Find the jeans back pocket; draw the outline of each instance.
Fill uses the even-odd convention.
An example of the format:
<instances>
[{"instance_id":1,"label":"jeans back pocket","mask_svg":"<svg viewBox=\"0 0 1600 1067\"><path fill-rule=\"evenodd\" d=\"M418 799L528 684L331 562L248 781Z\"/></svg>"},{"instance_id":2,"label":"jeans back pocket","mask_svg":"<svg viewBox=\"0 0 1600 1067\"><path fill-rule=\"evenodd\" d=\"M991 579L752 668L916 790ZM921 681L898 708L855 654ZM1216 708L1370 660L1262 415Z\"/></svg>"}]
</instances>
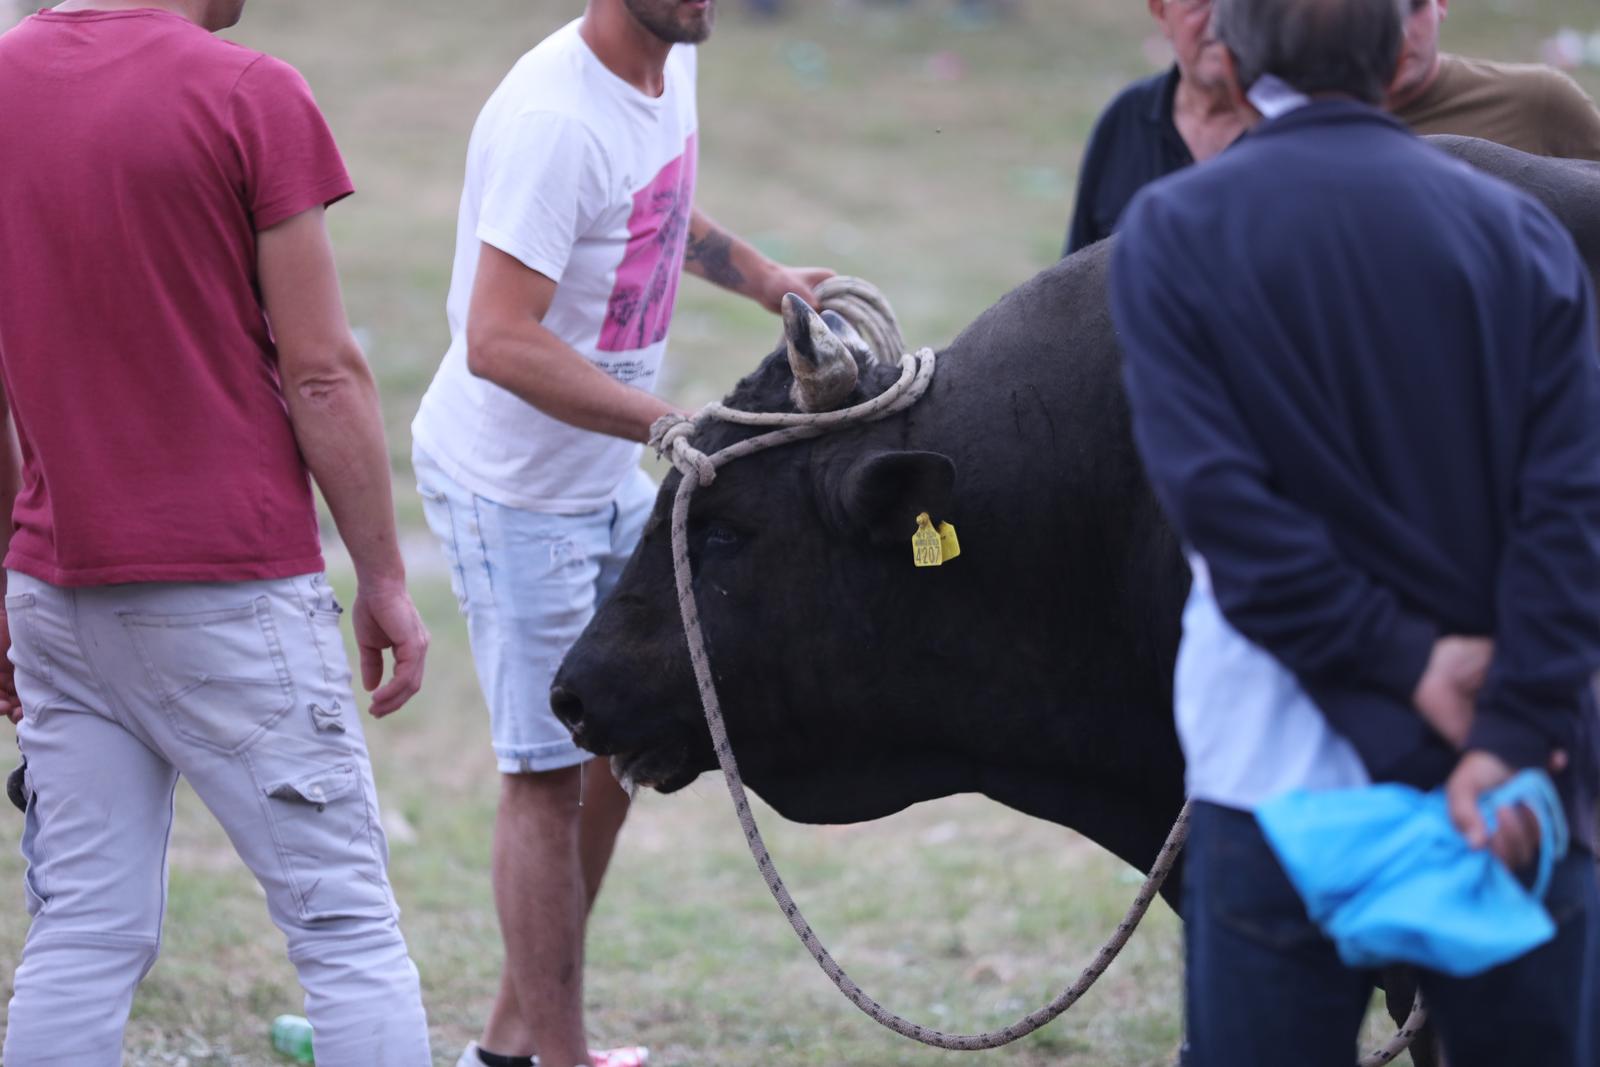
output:
<instances>
[{"instance_id":1,"label":"jeans back pocket","mask_svg":"<svg viewBox=\"0 0 1600 1067\"><path fill-rule=\"evenodd\" d=\"M229 755L247 748L284 715L293 703L294 690L267 596L238 607L187 614L118 613L121 622L137 647L155 694L174 731L186 740Z\"/></svg>"}]
</instances>

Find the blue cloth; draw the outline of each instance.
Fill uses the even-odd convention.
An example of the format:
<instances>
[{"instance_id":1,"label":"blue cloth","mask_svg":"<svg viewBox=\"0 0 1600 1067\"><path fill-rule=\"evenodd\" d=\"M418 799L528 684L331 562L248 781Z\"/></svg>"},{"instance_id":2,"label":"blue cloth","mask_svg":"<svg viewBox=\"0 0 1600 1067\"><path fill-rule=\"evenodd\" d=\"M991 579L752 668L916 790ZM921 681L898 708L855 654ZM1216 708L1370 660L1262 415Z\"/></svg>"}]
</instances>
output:
<instances>
[{"instance_id":1,"label":"blue cloth","mask_svg":"<svg viewBox=\"0 0 1600 1067\"><path fill-rule=\"evenodd\" d=\"M1111 261L1111 305L1122 348L1135 437L1154 489L1178 533L1208 564L1217 605L1232 626L1287 667L1337 732L1352 743L1373 779L1431 788L1446 780L1457 754L1416 715L1410 697L1440 634L1492 635L1496 650L1467 745L1493 752L1515 768L1546 767L1552 748L1568 751L1571 768L1556 780L1575 838L1591 843L1600 770L1592 676L1600 664L1600 359L1592 285L1570 235L1534 200L1429 146L1380 111L1348 100L1320 99L1264 124L1215 159L1147 186L1127 210ZM1231 726L1224 716L1211 727L1223 738Z\"/></svg>"},{"instance_id":2,"label":"blue cloth","mask_svg":"<svg viewBox=\"0 0 1600 1067\"><path fill-rule=\"evenodd\" d=\"M1567 854L1568 830L1554 786L1542 771L1528 770L1482 798L1481 807L1493 830L1496 811L1521 802L1536 814L1541 830L1538 872L1531 892L1487 849L1473 849L1451 821L1443 791L1424 793L1399 784L1324 791L1292 791L1257 807L1256 819L1312 920L1329 936L1347 966L1366 969L1406 963L1458 977L1476 975L1523 955L1554 937L1557 929L1542 904L1555 864Z\"/></svg>"},{"instance_id":3,"label":"blue cloth","mask_svg":"<svg viewBox=\"0 0 1600 1067\"><path fill-rule=\"evenodd\" d=\"M1352 1067L1357 1057L1357 1036L1370 1001L1375 971L1346 967L1333 944L1313 922L1252 814L1200 801L1193 806L1183 877L1188 1067L1247 1067L1270 1064L1298 1067ZM1558 929L1555 939L1515 960L1480 975L1462 978L1424 970L1416 972L1432 1022L1438 1025L1451 1067L1600 1067L1600 933L1600 896L1593 857L1575 850L1557 865L1544 903Z\"/></svg>"}]
</instances>

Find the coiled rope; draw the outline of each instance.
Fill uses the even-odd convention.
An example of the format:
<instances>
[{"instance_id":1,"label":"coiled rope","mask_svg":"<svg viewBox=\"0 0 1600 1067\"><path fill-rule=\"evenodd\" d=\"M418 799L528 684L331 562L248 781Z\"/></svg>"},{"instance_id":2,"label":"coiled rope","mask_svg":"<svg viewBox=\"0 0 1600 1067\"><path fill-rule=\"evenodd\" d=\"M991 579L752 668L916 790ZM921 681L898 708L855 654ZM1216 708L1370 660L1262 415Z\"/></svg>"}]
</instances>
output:
<instances>
[{"instance_id":1,"label":"coiled rope","mask_svg":"<svg viewBox=\"0 0 1600 1067\"><path fill-rule=\"evenodd\" d=\"M718 469L740 458L853 425L877 421L910 408L929 390L938 359L930 347L900 357L901 377L883 393L851 408L819 413L746 412L713 402L693 417L666 415L652 426L651 445L682 473L671 513L672 556L680 613L712 743L750 850L770 892L809 954L845 997L871 1019L898 1034L932 1047L960 1051L984 1050L1006 1045L1038 1030L1072 1007L1111 965L1149 909L1187 840L1190 807L1185 805L1121 922L1076 981L1046 1006L1005 1027L980 1034L952 1034L916 1024L887 1009L858 986L817 937L783 882L757 825L729 739L700 623L687 544L690 501L696 489L713 483ZM882 359L905 350L899 327L886 300L871 284L856 278L831 278L815 289L821 307L836 311L860 332ZM713 421L774 429L735 443L709 455L695 448L691 440L701 427ZM1357 1067L1383 1067L1403 1051L1425 1019L1419 1000L1406 1024L1383 1048L1362 1059Z\"/></svg>"}]
</instances>

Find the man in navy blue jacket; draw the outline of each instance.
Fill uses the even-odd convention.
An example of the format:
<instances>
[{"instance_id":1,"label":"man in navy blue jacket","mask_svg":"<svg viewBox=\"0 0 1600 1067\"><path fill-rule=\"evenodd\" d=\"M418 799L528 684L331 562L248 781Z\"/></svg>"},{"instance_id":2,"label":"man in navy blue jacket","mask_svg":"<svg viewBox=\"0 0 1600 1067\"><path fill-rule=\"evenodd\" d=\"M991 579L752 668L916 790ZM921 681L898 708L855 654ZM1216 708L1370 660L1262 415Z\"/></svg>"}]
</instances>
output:
<instances>
[{"instance_id":1,"label":"man in navy blue jacket","mask_svg":"<svg viewBox=\"0 0 1600 1067\"><path fill-rule=\"evenodd\" d=\"M1592 289L1571 238L1539 204L1428 147L1377 108L1398 60L1403 12L1396 0L1216 0L1216 22L1237 91L1265 121L1215 161L1148 186L1131 204L1112 266L1112 294L1138 443L1159 498L1190 550L1194 575L1176 681L1177 714L1196 811L1186 872L1191 1046L1196 1066L1277 1062L1349 1066L1372 978L1348 969L1310 921L1249 812L1281 792L1393 781L1446 789L1457 828L1516 868L1533 858L1538 834L1525 810L1506 811L1491 839L1475 801L1524 767L1553 768L1576 842L1545 899L1559 933L1534 953L1473 979L1422 978L1453 1065L1593 1067L1600 1055L1600 904L1593 859L1600 735L1591 680L1600 663L1600 347Z\"/></svg>"}]
</instances>

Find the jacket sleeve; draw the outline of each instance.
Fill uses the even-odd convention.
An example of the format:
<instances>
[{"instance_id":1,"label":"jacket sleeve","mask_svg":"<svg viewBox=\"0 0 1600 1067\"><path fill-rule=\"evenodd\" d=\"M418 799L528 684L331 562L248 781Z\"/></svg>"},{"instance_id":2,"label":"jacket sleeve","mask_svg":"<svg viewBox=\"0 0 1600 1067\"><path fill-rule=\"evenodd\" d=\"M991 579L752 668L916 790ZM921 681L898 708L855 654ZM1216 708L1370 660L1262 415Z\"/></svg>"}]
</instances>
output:
<instances>
[{"instance_id":1,"label":"jacket sleeve","mask_svg":"<svg viewBox=\"0 0 1600 1067\"><path fill-rule=\"evenodd\" d=\"M1219 608L1231 625L1305 681L1355 679L1409 704L1438 633L1430 621L1404 609L1394 594L1342 558L1324 521L1275 489L1271 462L1232 400L1220 346L1197 291L1217 270L1196 255L1211 245L1202 236L1181 231L1176 204L1194 191L1167 187L1141 193L1125 216L1112 261L1112 310L1122 349L1136 443L1157 496L1181 537L1207 562Z\"/></svg>"},{"instance_id":2,"label":"jacket sleeve","mask_svg":"<svg viewBox=\"0 0 1600 1067\"><path fill-rule=\"evenodd\" d=\"M1537 265L1529 287L1536 310L1512 517L1496 580L1495 654L1467 746L1491 751L1515 767L1542 766L1553 748L1570 746L1585 691L1600 663L1600 416L1600 354L1593 294L1586 272L1569 235L1542 211L1529 205L1529 231L1522 242Z\"/></svg>"}]
</instances>

